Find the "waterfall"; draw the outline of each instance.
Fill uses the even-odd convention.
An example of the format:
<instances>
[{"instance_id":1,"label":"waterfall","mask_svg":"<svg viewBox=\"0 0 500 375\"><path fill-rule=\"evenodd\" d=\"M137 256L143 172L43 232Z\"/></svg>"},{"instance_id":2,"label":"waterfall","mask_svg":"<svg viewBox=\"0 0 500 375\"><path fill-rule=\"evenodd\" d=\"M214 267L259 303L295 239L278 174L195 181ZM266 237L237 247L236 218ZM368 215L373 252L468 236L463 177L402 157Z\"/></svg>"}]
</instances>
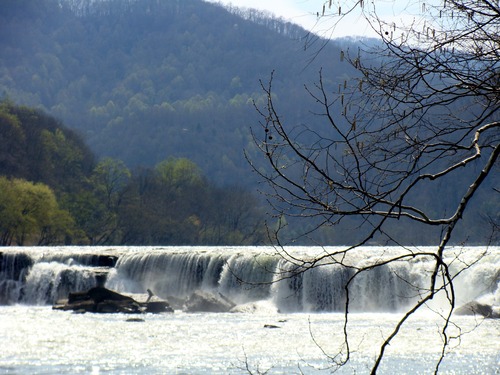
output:
<instances>
[{"instance_id":1,"label":"waterfall","mask_svg":"<svg viewBox=\"0 0 500 375\"><path fill-rule=\"evenodd\" d=\"M158 250L123 255L117 263L115 270L111 273L106 286L112 289L137 293L144 293L148 288L159 296L167 299L170 297L185 298L195 291L201 289L222 294L238 303L242 303L269 297L269 287L273 278L273 273L277 258L264 254L251 254L214 251L208 252L192 249L183 252Z\"/></svg>"},{"instance_id":2,"label":"waterfall","mask_svg":"<svg viewBox=\"0 0 500 375\"><path fill-rule=\"evenodd\" d=\"M392 312L408 307L429 287L429 274L435 266L431 257L410 257L402 261L385 264L381 260L407 250L399 248L363 248L342 259L342 265L334 258L327 258L310 269L302 262L324 250L315 248L291 248L285 253L270 247L169 247L163 248L141 247L117 247L113 248L93 247L70 247L34 248L4 248L0 250L0 304L24 303L29 304L50 304L72 292L86 290L96 285L102 285L122 293L145 293L148 288L161 298L185 298L198 289L222 295L238 304L261 301L267 301L283 312L343 312L348 297L350 311ZM490 247L488 254L476 262L483 249L476 247L449 251L452 274L464 267L470 268L457 276L454 282L458 306L475 299L496 306L500 306L500 247ZM433 302L439 304L443 296L437 296ZM362 267L375 266L361 272Z\"/></svg>"},{"instance_id":3,"label":"waterfall","mask_svg":"<svg viewBox=\"0 0 500 375\"><path fill-rule=\"evenodd\" d=\"M40 304L54 304L58 299L66 298L69 292L86 290L94 286L102 284L109 267L113 266L116 261L116 257L105 253L89 253L78 248L6 248L0 252L0 305L17 303Z\"/></svg>"},{"instance_id":4,"label":"waterfall","mask_svg":"<svg viewBox=\"0 0 500 375\"><path fill-rule=\"evenodd\" d=\"M325 265L311 269L306 271L302 268L298 268L293 264L282 259L279 266L280 272L276 276L273 285L272 294L276 305L280 311L284 312L305 311L311 311L315 312L324 311L343 311L346 300L346 293L344 286L352 272L348 269L339 265Z\"/></svg>"},{"instance_id":5,"label":"waterfall","mask_svg":"<svg viewBox=\"0 0 500 375\"><path fill-rule=\"evenodd\" d=\"M21 301L33 304L37 304L54 303L58 300L67 297L69 292L87 290L96 285L96 276L91 267L87 267L80 265L68 265L63 263L53 262L39 262L33 265L26 278Z\"/></svg>"},{"instance_id":6,"label":"waterfall","mask_svg":"<svg viewBox=\"0 0 500 375\"><path fill-rule=\"evenodd\" d=\"M0 304L3 305L10 303L12 301L18 301L20 298L23 285L25 281L27 272L33 264L33 260L28 254L22 253L2 253L0 255Z\"/></svg>"},{"instance_id":7,"label":"waterfall","mask_svg":"<svg viewBox=\"0 0 500 375\"><path fill-rule=\"evenodd\" d=\"M219 281L219 291L233 300L238 303L242 303L266 299L268 299L270 294L270 288L272 284L275 270L278 262L277 257L267 254L249 254L241 253L231 256L225 263Z\"/></svg>"},{"instance_id":8,"label":"waterfall","mask_svg":"<svg viewBox=\"0 0 500 375\"><path fill-rule=\"evenodd\" d=\"M195 251L175 252L153 251L132 253L123 255L118 261L115 270L110 276L106 286L112 289L134 293L144 293L148 288L159 296L165 298L170 296L179 297L184 297L196 290L202 288L209 289L216 288L219 276L226 260L218 254L199 253Z\"/></svg>"}]
</instances>

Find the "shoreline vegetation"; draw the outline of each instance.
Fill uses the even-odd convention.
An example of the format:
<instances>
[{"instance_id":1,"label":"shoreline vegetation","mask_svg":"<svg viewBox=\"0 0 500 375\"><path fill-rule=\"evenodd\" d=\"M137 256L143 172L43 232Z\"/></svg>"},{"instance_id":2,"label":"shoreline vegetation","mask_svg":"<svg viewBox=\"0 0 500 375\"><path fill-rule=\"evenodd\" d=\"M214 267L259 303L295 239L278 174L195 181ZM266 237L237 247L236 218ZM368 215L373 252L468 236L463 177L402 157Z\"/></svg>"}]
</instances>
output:
<instances>
[{"instance_id":1,"label":"shoreline vegetation","mask_svg":"<svg viewBox=\"0 0 500 375\"><path fill-rule=\"evenodd\" d=\"M0 245L99 245L103 244L126 245L182 244L187 245L209 244L218 245L238 244L243 245L264 244L266 240L263 223L263 208L254 194L245 189L236 187L218 187L207 179L196 164L186 158L169 158L159 163L153 168L138 168L131 171L120 160L105 158L97 163L96 158L78 135L44 112L4 101L0 105L0 138L5 146L0 152Z\"/></svg>"}]
</instances>

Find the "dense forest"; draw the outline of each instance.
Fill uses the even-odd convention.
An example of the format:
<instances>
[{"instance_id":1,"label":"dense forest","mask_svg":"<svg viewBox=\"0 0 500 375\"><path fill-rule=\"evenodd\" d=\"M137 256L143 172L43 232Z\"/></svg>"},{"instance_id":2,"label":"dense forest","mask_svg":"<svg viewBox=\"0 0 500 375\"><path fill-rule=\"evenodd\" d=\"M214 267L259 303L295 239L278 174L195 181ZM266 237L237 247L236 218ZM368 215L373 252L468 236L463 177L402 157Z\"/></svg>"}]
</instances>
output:
<instances>
[{"instance_id":1,"label":"dense forest","mask_svg":"<svg viewBox=\"0 0 500 375\"><path fill-rule=\"evenodd\" d=\"M130 166L144 165L152 166L168 157L186 157L194 161L210 179L221 184L250 182L249 168L243 156L243 150L255 151L249 129L259 121L253 103L265 100L258 80L267 80L272 71L276 71L276 85L284 94L282 107L299 121L310 100L303 89L303 83L316 81L319 67L310 52L304 52L302 39L307 34L305 30L255 11L228 10L216 5L198 0L168 1L142 0L80 1L39 0L23 1L8 0L2 2L0 18L0 91L16 103L42 108L82 134L97 155L118 158ZM331 60L339 58L338 49L333 47L324 50ZM340 65L334 76L344 75L348 65Z\"/></svg>"},{"instance_id":2,"label":"dense forest","mask_svg":"<svg viewBox=\"0 0 500 375\"><path fill-rule=\"evenodd\" d=\"M120 159L103 158L98 163L93 154L77 134L44 112L4 102L0 104L0 213L0 245L102 244L139 244L143 245L162 244L212 245L245 244L261 244L267 241L263 220L262 206L253 194L240 188L218 187L208 181L196 164L185 158L169 158L159 163L153 168L138 168L131 172Z\"/></svg>"},{"instance_id":3,"label":"dense forest","mask_svg":"<svg viewBox=\"0 0 500 375\"><path fill-rule=\"evenodd\" d=\"M52 197L62 223L37 226L38 235L27 239L21 227L3 234L3 243L178 244L255 244L267 242L264 220L275 226L279 219L266 217L263 199L255 194L263 188L245 157L245 151L257 170L266 168L265 159L259 156L252 134L262 131L257 110L268 101L259 81L266 85L273 71L274 103L291 126L322 126L322 118L314 114L315 101L303 87L313 87L322 66L323 82L330 92L338 92L356 72L342 60L343 51L359 51L359 42L317 40L313 48L304 49L305 29L254 10L242 10L196 0L23 0L3 0L0 6L0 62L1 129L0 185L3 190L40 189ZM480 194L475 209L465 220L464 238L478 242L489 236L488 218L498 214L500 203ZM326 226L311 239L304 238L296 243L311 241L322 244L348 243L359 235L354 221L349 230ZM403 221L392 230L405 233L408 243L425 244L428 235L409 226ZM289 240L309 230L290 221L281 232ZM456 195L451 181L442 187L443 198ZM332 108L341 117L343 109L337 102ZM422 191L415 199L427 200L426 192ZM447 210L446 200L436 210Z\"/></svg>"}]
</instances>

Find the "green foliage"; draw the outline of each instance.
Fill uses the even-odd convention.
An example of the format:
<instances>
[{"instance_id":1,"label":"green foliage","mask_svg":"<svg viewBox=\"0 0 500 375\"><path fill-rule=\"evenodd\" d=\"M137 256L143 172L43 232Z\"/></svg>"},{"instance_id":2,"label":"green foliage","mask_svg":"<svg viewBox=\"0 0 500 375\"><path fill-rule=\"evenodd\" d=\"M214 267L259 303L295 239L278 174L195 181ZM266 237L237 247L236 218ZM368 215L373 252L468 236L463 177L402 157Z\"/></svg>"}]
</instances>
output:
<instances>
[{"instance_id":1,"label":"green foliage","mask_svg":"<svg viewBox=\"0 0 500 375\"><path fill-rule=\"evenodd\" d=\"M70 130L53 118L41 111L26 107L17 106L5 101L0 103L0 138L5 146L0 149L0 173L10 177L16 177L36 182L41 182L50 186L57 192L79 190L81 184L92 169L94 164L94 157L92 153L82 140L74 131Z\"/></svg>"},{"instance_id":2,"label":"green foliage","mask_svg":"<svg viewBox=\"0 0 500 375\"><path fill-rule=\"evenodd\" d=\"M119 206L122 197L122 193L131 178L131 173L122 161L109 158L105 158L96 165L91 178L93 189L97 196L100 196L102 201L104 201L108 209L114 209Z\"/></svg>"},{"instance_id":3,"label":"green foliage","mask_svg":"<svg viewBox=\"0 0 500 375\"><path fill-rule=\"evenodd\" d=\"M82 191L67 198L67 203L85 239L89 244L96 245L114 243L120 243L121 240L118 225L118 211L123 200L123 195L131 177L131 173L122 161L116 160L109 158L105 158L98 163L94 169L90 177L90 185L88 190Z\"/></svg>"},{"instance_id":4,"label":"green foliage","mask_svg":"<svg viewBox=\"0 0 500 375\"><path fill-rule=\"evenodd\" d=\"M188 159L184 158L174 159L176 158L170 158L157 164L155 170L161 183L167 186L177 189L181 189L190 186L197 187L195 186L200 186L204 183L201 171L198 166Z\"/></svg>"},{"instance_id":5,"label":"green foliage","mask_svg":"<svg viewBox=\"0 0 500 375\"><path fill-rule=\"evenodd\" d=\"M309 56L303 52L301 39L307 32L300 28L252 11L245 12L234 9L230 12L220 6L198 0L176 2L149 0L89 1L28 0L22 2L10 1L2 3L0 49L0 92L5 92L18 103L44 108L72 127L80 130L100 157L108 156L122 160L130 167L140 165L153 166L168 156L188 158L198 165L206 176L220 184L253 183L242 149L251 149L249 125L258 121L252 102L261 99L259 80L275 69L280 80L278 84L290 95L282 104L297 113L307 99L300 83L291 78L300 77L302 82L312 82L317 75L318 65L314 62L308 66ZM328 46L326 53L333 55L337 50ZM224 155L232 161L231 166L226 163Z\"/></svg>"},{"instance_id":6,"label":"green foliage","mask_svg":"<svg viewBox=\"0 0 500 375\"><path fill-rule=\"evenodd\" d=\"M118 211L119 229L125 244L169 244L200 245L261 244L267 242L264 233L263 212L259 209L260 204L253 195L244 189L224 188L216 188L204 178L198 166L186 158L170 158L157 164L154 170L144 169L135 173L124 195L123 203Z\"/></svg>"},{"instance_id":7,"label":"green foliage","mask_svg":"<svg viewBox=\"0 0 500 375\"><path fill-rule=\"evenodd\" d=\"M0 169L7 175L15 175L21 173L24 166L18 163L18 160L23 158L24 153L23 146L25 143L25 135L18 118L14 115L8 112L5 104L0 104L0 143L2 146L0 150Z\"/></svg>"},{"instance_id":8,"label":"green foliage","mask_svg":"<svg viewBox=\"0 0 500 375\"><path fill-rule=\"evenodd\" d=\"M305 30L252 10L225 9L218 5L197 0L182 1L132 0L93 1L89 0L4 0L0 6L0 94L29 107L16 106L5 100L0 106L0 175L46 184L52 188L61 206L70 212L77 226L70 239L75 243L104 244L108 243L161 244L188 243L238 244L268 241L262 229L260 203L248 190L256 190L257 181L242 153L244 149L255 164L256 170L263 171L265 163L258 159L250 128L260 122L253 103L262 108L268 101L259 84L274 70L273 101L303 144L310 144L315 132L323 131L327 140L330 136L321 116L313 116L315 102L303 88L303 83L316 83L321 61L327 61L330 69L322 73L329 92L335 92L355 74L353 68L339 60L340 51L358 51L358 45L348 41L327 42L320 40L322 59L314 59L314 50L303 51ZM498 205L485 194L477 197L485 202L481 209L470 213L469 233L474 238L483 236L484 227L477 218L487 211L490 218L498 211ZM316 241L325 244L350 243L359 233L325 225ZM407 233L409 242L416 244L426 243L427 233L411 230L402 222L392 230ZM294 234L309 230L290 220L285 230ZM104 161L97 165L93 154L78 134L82 134L92 149ZM78 132L72 131L50 116L31 107L42 108ZM233 200L231 185L246 186L247 190L238 192ZM451 180L443 189L442 195L455 194ZM332 103L331 113L344 113L339 103ZM426 191L421 191L413 199L426 200ZM444 203L436 205L435 210L450 210ZM248 212L247 220L235 220L242 214ZM303 123L313 130L305 133ZM252 131L260 131L258 124Z\"/></svg>"},{"instance_id":9,"label":"green foliage","mask_svg":"<svg viewBox=\"0 0 500 375\"><path fill-rule=\"evenodd\" d=\"M240 189L238 199L227 199L235 193L230 189L224 194L206 179L199 167L187 158L169 158L157 164L155 168L138 169L133 174L120 159L105 158L94 165L93 157L81 140L52 118L39 111L3 102L0 106L0 136L6 147L0 150L0 245L25 244L46 245L67 243L99 245L110 244L135 244L139 245L160 244L204 244L211 243L236 245L261 243L265 240L262 229L262 213L256 207L260 205L248 191ZM234 215L246 218L244 220L227 219Z\"/></svg>"},{"instance_id":10,"label":"green foliage","mask_svg":"<svg viewBox=\"0 0 500 375\"><path fill-rule=\"evenodd\" d=\"M5 177L0 177L0 244L4 246L14 244L20 245L29 244L44 245L65 243L66 238L70 235L74 227L73 219L68 211L60 209L53 191L46 185L39 183L33 183L19 179L10 180Z\"/></svg>"}]
</instances>

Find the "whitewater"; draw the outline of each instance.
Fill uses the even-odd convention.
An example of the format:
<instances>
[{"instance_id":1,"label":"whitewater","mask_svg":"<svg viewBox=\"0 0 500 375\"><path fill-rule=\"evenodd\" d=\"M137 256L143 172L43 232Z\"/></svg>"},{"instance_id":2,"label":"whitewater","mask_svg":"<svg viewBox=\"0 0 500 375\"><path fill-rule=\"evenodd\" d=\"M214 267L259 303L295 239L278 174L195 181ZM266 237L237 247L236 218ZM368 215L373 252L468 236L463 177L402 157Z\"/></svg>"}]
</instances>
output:
<instances>
[{"instance_id":1,"label":"whitewater","mask_svg":"<svg viewBox=\"0 0 500 375\"><path fill-rule=\"evenodd\" d=\"M9 374L233 374L264 373L272 374L329 373L332 369L329 356L335 356L343 347L345 292L342 287L352 271L327 258L319 268L297 273L297 259L310 259L338 249L332 248L296 248L283 250L270 247L83 247L0 248L0 373ZM350 287L351 312L348 327L352 358L339 374L368 374L382 341L386 338L402 315L419 298L415 291L426 286L431 264L428 258L419 258L376 269L360 276ZM238 313L187 313L177 309L174 314L140 315L142 321L129 321L130 316L122 314L78 314L52 310L51 305L71 291L85 290L99 284L122 293L144 293L148 288L162 298L184 298L197 289L222 294L236 303ZM379 372L383 374L431 374L441 351L443 337L440 332L446 305L445 296L440 296L409 320L388 350ZM497 374L500 367L500 321L476 316L453 316L450 331L451 340L441 367L441 374ZM500 248L488 248L474 247L450 249L451 264L456 273L466 265L468 269L455 279L458 306L473 300L499 307ZM385 257L414 249L368 247L352 253L344 262L357 267L379 261Z\"/></svg>"}]
</instances>

